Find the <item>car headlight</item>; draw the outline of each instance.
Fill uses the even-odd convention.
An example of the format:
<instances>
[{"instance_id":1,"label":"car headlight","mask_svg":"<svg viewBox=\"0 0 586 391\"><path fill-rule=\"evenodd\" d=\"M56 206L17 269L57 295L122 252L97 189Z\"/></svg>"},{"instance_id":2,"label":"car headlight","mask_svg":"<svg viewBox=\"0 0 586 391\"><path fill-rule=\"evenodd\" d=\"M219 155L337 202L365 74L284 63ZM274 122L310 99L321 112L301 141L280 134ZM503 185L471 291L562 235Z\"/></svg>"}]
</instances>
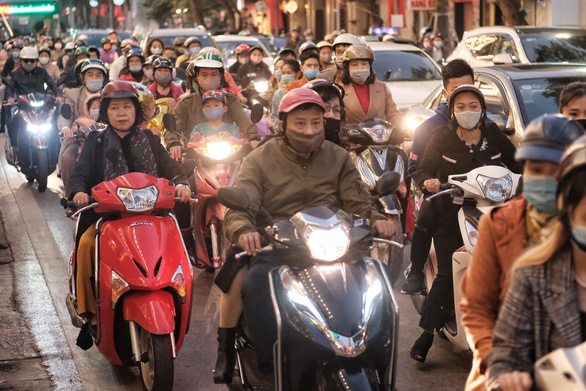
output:
<instances>
[{"instance_id":1,"label":"car headlight","mask_svg":"<svg viewBox=\"0 0 586 391\"><path fill-rule=\"evenodd\" d=\"M208 156L216 160L221 160L226 158L230 155L231 151L231 147L229 143L225 141L219 142L210 142L206 144L207 148Z\"/></svg>"},{"instance_id":2,"label":"car headlight","mask_svg":"<svg viewBox=\"0 0 586 391\"><path fill-rule=\"evenodd\" d=\"M117 188L117 195L124 205L126 210L138 212L147 211L153 209L158 198L158 189L154 184L145 188L139 189L133 189L121 187Z\"/></svg>"},{"instance_id":3,"label":"car headlight","mask_svg":"<svg viewBox=\"0 0 586 391\"><path fill-rule=\"evenodd\" d=\"M494 178L482 175L478 175L476 179L481 188L483 192L485 197L489 200L495 202L502 202L510 198L512 194L513 187L513 183L512 179L509 175L499 178Z\"/></svg>"},{"instance_id":4,"label":"car headlight","mask_svg":"<svg viewBox=\"0 0 586 391\"><path fill-rule=\"evenodd\" d=\"M405 122L408 128L413 132L423 123L414 118L410 117L405 117Z\"/></svg>"},{"instance_id":5,"label":"car headlight","mask_svg":"<svg viewBox=\"0 0 586 391\"><path fill-rule=\"evenodd\" d=\"M177 292L179 297L179 301L181 304L185 303L187 290L185 276L181 265L179 265L174 274L171 280L171 285Z\"/></svg>"},{"instance_id":6,"label":"car headlight","mask_svg":"<svg viewBox=\"0 0 586 391\"><path fill-rule=\"evenodd\" d=\"M476 227L469 221L465 219L464 221L467 235L469 241L472 246L475 247L477 243L478 239L478 231Z\"/></svg>"},{"instance_id":7,"label":"car headlight","mask_svg":"<svg viewBox=\"0 0 586 391\"><path fill-rule=\"evenodd\" d=\"M375 143L383 143L387 141L392 134L393 128L389 128L383 125L376 125L370 128L363 128L364 131L370 135Z\"/></svg>"},{"instance_id":8,"label":"car headlight","mask_svg":"<svg viewBox=\"0 0 586 391\"><path fill-rule=\"evenodd\" d=\"M308 225L303 236L313 258L325 261L333 261L338 259L347 252L350 243L349 230L342 224L341 224L331 228L324 228Z\"/></svg>"},{"instance_id":9,"label":"car headlight","mask_svg":"<svg viewBox=\"0 0 586 391\"><path fill-rule=\"evenodd\" d=\"M269 83L266 81L257 81L259 82L255 82L254 85L255 90L259 93L263 93L268 91L269 87Z\"/></svg>"},{"instance_id":10,"label":"car headlight","mask_svg":"<svg viewBox=\"0 0 586 391\"><path fill-rule=\"evenodd\" d=\"M112 269L111 276L111 309L115 309L116 304L120 298L123 294L130 290L129 284L116 272Z\"/></svg>"}]
</instances>

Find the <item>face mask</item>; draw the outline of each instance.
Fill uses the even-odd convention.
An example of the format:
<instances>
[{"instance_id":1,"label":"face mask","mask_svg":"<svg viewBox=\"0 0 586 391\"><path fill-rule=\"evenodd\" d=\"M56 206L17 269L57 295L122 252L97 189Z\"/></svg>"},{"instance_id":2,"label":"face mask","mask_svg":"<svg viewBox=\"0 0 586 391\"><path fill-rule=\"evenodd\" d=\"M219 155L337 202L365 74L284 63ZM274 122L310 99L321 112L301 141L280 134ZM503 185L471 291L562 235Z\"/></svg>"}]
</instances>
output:
<instances>
[{"instance_id":1,"label":"face mask","mask_svg":"<svg viewBox=\"0 0 586 391\"><path fill-rule=\"evenodd\" d=\"M112 45L112 50L116 51L118 49L117 45Z\"/></svg>"},{"instance_id":2,"label":"face mask","mask_svg":"<svg viewBox=\"0 0 586 391\"><path fill-rule=\"evenodd\" d=\"M423 47L425 48L429 48L431 45L431 43L429 42L423 42Z\"/></svg>"},{"instance_id":3,"label":"face mask","mask_svg":"<svg viewBox=\"0 0 586 391\"><path fill-rule=\"evenodd\" d=\"M55 47L56 50L61 50L62 48L62 43L55 43L54 47Z\"/></svg>"},{"instance_id":4,"label":"face mask","mask_svg":"<svg viewBox=\"0 0 586 391\"><path fill-rule=\"evenodd\" d=\"M98 91L102 88L103 84L103 80L101 79L90 79L86 81L86 87L89 91L93 92L97 92Z\"/></svg>"},{"instance_id":5,"label":"face mask","mask_svg":"<svg viewBox=\"0 0 586 391\"><path fill-rule=\"evenodd\" d=\"M320 70L308 69L304 71L304 73L305 77L309 80L314 80L317 76Z\"/></svg>"},{"instance_id":6,"label":"face mask","mask_svg":"<svg viewBox=\"0 0 586 391\"><path fill-rule=\"evenodd\" d=\"M371 73L370 69L360 69L358 70L350 70L350 77L352 81L356 84L361 85L363 85L369 77L370 77Z\"/></svg>"},{"instance_id":7,"label":"face mask","mask_svg":"<svg viewBox=\"0 0 586 391\"><path fill-rule=\"evenodd\" d=\"M47 65L49 63L50 59L49 57L43 57L39 58L39 63L42 65Z\"/></svg>"},{"instance_id":8,"label":"face mask","mask_svg":"<svg viewBox=\"0 0 586 391\"><path fill-rule=\"evenodd\" d=\"M151 48L151 53L156 55L160 55L161 54L163 49L160 47L155 47Z\"/></svg>"},{"instance_id":9,"label":"face mask","mask_svg":"<svg viewBox=\"0 0 586 391\"><path fill-rule=\"evenodd\" d=\"M435 43L434 41L434 46L437 48L442 48L443 46L443 42L441 41L436 41Z\"/></svg>"},{"instance_id":10,"label":"face mask","mask_svg":"<svg viewBox=\"0 0 586 391\"><path fill-rule=\"evenodd\" d=\"M13 51L12 54L13 58L19 58L20 52L16 51Z\"/></svg>"},{"instance_id":11,"label":"face mask","mask_svg":"<svg viewBox=\"0 0 586 391\"><path fill-rule=\"evenodd\" d=\"M73 54L73 50L66 50L66 55L71 56Z\"/></svg>"},{"instance_id":12,"label":"face mask","mask_svg":"<svg viewBox=\"0 0 586 391\"><path fill-rule=\"evenodd\" d=\"M209 77L211 78L199 79L198 80L199 85L202 90L203 91L207 91L219 89L221 80L219 77Z\"/></svg>"},{"instance_id":13,"label":"face mask","mask_svg":"<svg viewBox=\"0 0 586 391\"><path fill-rule=\"evenodd\" d=\"M577 121L585 130L586 128L586 119L576 119L578 120L574 120Z\"/></svg>"},{"instance_id":14,"label":"face mask","mask_svg":"<svg viewBox=\"0 0 586 391\"><path fill-rule=\"evenodd\" d=\"M208 109L204 109L203 111L204 115L208 121L215 121L223 117L224 113L225 113L224 108L212 108Z\"/></svg>"},{"instance_id":15,"label":"face mask","mask_svg":"<svg viewBox=\"0 0 586 391\"><path fill-rule=\"evenodd\" d=\"M282 77L282 70L277 70L274 72L274 76L276 80L281 81Z\"/></svg>"},{"instance_id":16,"label":"face mask","mask_svg":"<svg viewBox=\"0 0 586 391\"><path fill-rule=\"evenodd\" d=\"M99 116L99 109L91 109L89 110L90 116L91 117L95 119Z\"/></svg>"},{"instance_id":17,"label":"face mask","mask_svg":"<svg viewBox=\"0 0 586 391\"><path fill-rule=\"evenodd\" d=\"M199 87L196 83L192 83L192 87L195 94L196 93L199 91Z\"/></svg>"},{"instance_id":18,"label":"face mask","mask_svg":"<svg viewBox=\"0 0 586 391\"><path fill-rule=\"evenodd\" d=\"M21 66L28 72L31 72L36 66L36 64L34 63L25 63Z\"/></svg>"},{"instance_id":19,"label":"face mask","mask_svg":"<svg viewBox=\"0 0 586 391\"><path fill-rule=\"evenodd\" d=\"M243 58L238 58L238 62L241 64L245 64L249 62L249 58L247 57Z\"/></svg>"},{"instance_id":20,"label":"face mask","mask_svg":"<svg viewBox=\"0 0 586 391\"><path fill-rule=\"evenodd\" d=\"M584 226L573 226L572 224L571 230L571 234L573 241L574 241L578 244L582 251L586 251L586 227Z\"/></svg>"},{"instance_id":21,"label":"face mask","mask_svg":"<svg viewBox=\"0 0 586 391\"><path fill-rule=\"evenodd\" d=\"M297 152L305 154L314 152L319 149L323 142L325 138L325 134L323 130L315 134L310 135L304 134L288 129L287 128L286 133L287 141L292 148Z\"/></svg>"},{"instance_id":22,"label":"face mask","mask_svg":"<svg viewBox=\"0 0 586 391\"><path fill-rule=\"evenodd\" d=\"M468 112L454 113L454 116L459 126L463 129L470 131L474 130L477 126L480 121L481 115L482 115L482 111L475 112L467 111Z\"/></svg>"},{"instance_id":23,"label":"face mask","mask_svg":"<svg viewBox=\"0 0 586 391\"><path fill-rule=\"evenodd\" d=\"M328 64L331 62L331 56L325 55L320 55L320 62Z\"/></svg>"},{"instance_id":24,"label":"face mask","mask_svg":"<svg viewBox=\"0 0 586 391\"><path fill-rule=\"evenodd\" d=\"M161 85L167 87L165 86L169 85L172 79L172 75L170 74L156 74L154 77L156 82Z\"/></svg>"},{"instance_id":25,"label":"face mask","mask_svg":"<svg viewBox=\"0 0 586 391\"><path fill-rule=\"evenodd\" d=\"M336 119L332 118L325 118L325 125L324 129L325 135L325 139L332 142L336 144L340 144L340 139L339 135L341 123L341 120Z\"/></svg>"},{"instance_id":26,"label":"face mask","mask_svg":"<svg viewBox=\"0 0 586 391\"><path fill-rule=\"evenodd\" d=\"M295 75L289 74L285 74L281 76L281 81L286 85L295 80Z\"/></svg>"},{"instance_id":27,"label":"face mask","mask_svg":"<svg viewBox=\"0 0 586 391\"><path fill-rule=\"evenodd\" d=\"M146 78L151 81L154 80L153 75L153 69L146 69L144 70L143 71Z\"/></svg>"},{"instance_id":28,"label":"face mask","mask_svg":"<svg viewBox=\"0 0 586 391\"><path fill-rule=\"evenodd\" d=\"M130 66L129 69L131 73L137 73L141 71L142 69L142 65L132 65L134 66Z\"/></svg>"},{"instance_id":29,"label":"face mask","mask_svg":"<svg viewBox=\"0 0 586 391\"><path fill-rule=\"evenodd\" d=\"M48 48L49 46L49 44L47 43L43 43L42 47Z\"/></svg>"},{"instance_id":30,"label":"face mask","mask_svg":"<svg viewBox=\"0 0 586 391\"><path fill-rule=\"evenodd\" d=\"M523 188L524 198L539 211L548 215L553 215L557 213L556 200L556 196L557 182L553 176L541 175L527 175L523 177Z\"/></svg>"},{"instance_id":31,"label":"face mask","mask_svg":"<svg viewBox=\"0 0 586 391\"><path fill-rule=\"evenodd\" d=\"M343 66L343 56L335 56L335 60L334 58L335 64L339 67L337 68L342 68Z\"/></svg>"},{"instance_id":32,"label":"face mask","mask_svg":"<svg viewBox=\"0 0 586 391\"><path fill-rule=\"evenodd\" d=\"M202 47L196 47L189 49L189 54L193 55L197 55L200 52L201 48Z\"/></svg>"}]
</instances>

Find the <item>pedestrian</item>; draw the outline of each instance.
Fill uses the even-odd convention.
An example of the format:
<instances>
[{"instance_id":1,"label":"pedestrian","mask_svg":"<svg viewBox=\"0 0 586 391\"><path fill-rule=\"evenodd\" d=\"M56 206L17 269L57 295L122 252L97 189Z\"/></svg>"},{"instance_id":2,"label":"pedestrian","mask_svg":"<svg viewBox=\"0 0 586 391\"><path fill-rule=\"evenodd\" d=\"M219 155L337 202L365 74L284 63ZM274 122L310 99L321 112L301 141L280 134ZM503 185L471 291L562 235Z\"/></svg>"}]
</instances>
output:
<instances>
[{"instance_id":1,"label":"pedestrian","mask_svg":"<svg viewBox=\"0 0 586 391\"><path fill-rule=\"evenodd\" d=\"M296 53L300 52L299 51L299 47L306 41L300 37L300 29L298 28L292 28L290 32L289 37L286 42L285 47L285 48L293 50Z\"/></svg>"},{"instance_id":2,"label":"pedestrian","mask_svg":"<svg viewBox=\"0 0 586 391\"><path fill-rule=\"evenodd\" d=\"M444 64L447 58L451 54L452 50L450 46L445 43L442 34L436 33L431 40L431 45L424 51L431 56L433 60L441 66Z\"/></svg>"}]
</instances>

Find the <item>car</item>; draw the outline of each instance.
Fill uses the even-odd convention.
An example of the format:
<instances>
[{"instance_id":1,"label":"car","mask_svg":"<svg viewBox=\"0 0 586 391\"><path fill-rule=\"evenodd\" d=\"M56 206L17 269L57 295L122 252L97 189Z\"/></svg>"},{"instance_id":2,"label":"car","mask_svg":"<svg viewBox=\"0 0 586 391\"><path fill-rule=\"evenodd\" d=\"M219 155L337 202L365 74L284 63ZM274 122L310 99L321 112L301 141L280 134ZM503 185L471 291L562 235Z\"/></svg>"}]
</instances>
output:
<instances>
[{"instance_id":1,"label":"car","mask_svg":"<svg viewBox=\"0 0 586 391\"><path fill-rule=\"evenodd\" d=\"M378 79L385 82L392 94L393 99L401 111L406 111L412 106L420 104L442 84L441 69L427 54L415 46L393 43L368 42L375 56L375 60L372 65Z\"/></svg>"},{"instance_id":2,"label":"car","mask_svg":"<svg viewBox=\"0 0 586 391\"><path fill-rule=\"evenodd\" d=\"M257 46L261 48L263 53L263 62L272 68L273 64L273 57L267 47L261 42L257 36L226 35L219 35L214 37L221 50L224 52L225 58L224 62L226 68L228 68L237 61L235 52L237 45L246 44L249 46Z\"/></svg>"},{"instance_id":3,"label":"car","mask_svg":"<svg viewBox=\"0 0 586 391\"><path fill-rule=\"evenodd\" d=\"M483 92L487 105L487 115L492 120L510 137L515 145L519 144L524 135L526 126L533 120L543 114L559 113L558 98L563 88L573 81L579 81L586 82L586 64L511 64L478 68L474 69L475 75L474 84ZM406 115L408 125L413 130L426 119L433 115L436 108L446 101L439 88L425 100L423 104L410 109Z\"/></svg>"},{"instance_id":4,"label":"car","mask_svg":"<svg viewBox=\"0 0 586 391\"><path fill-rule=\"evenodd\" d=\"M82 35L86 35L88 38L88 47L93 47L100 48L102 47L101 42L102 38L107 37L111 33L107 30L103 29L92 29L88 30L76 30L73 40ZM118 36L121 42L122 41L131 37L131 35L129 32L121 31L117 31Z\"/></svg>"},{"instance_id":5,"label":"car","mask_svg":"<svg viewBox=\"0 0 586 391\"><path fill-rule=\"evenodd\" d=\"M199 39L201 43L201 47L213 47L220 49L208 31L202 28L176 28L174 29L159 29L150 31L146 34L141 46L144 50L148 42L153 38L159 38L164 42L165 46L173 47L174 38L181 37L185 38L194 37Z\"/></svg>"},{"instance_id":6,"label":"car","mask_svg":"<svg viewBox=\"0 0 586 391\"><path fill-rule=\"evenodd\" d=\"M285 37L274 37L272 41L272 44L275 49L275 50L277 53L281 51L285 46L287 41L287 38Z\"/></svg>"},{"instance_id":7,"label":"car","mask_svg":"<svg viewBox=\"0 0 586 391\"><path fill-rule=\"evenodd\" d=\"M457 58L464 58L472 67L489 66L496 64L517 63L525 64L530 63L586 63L586 29L573 27L517 27L492 26L479 28L465 32L462 39L452 54L447 58L448 62Z\"/></svg>"}]
</instances>

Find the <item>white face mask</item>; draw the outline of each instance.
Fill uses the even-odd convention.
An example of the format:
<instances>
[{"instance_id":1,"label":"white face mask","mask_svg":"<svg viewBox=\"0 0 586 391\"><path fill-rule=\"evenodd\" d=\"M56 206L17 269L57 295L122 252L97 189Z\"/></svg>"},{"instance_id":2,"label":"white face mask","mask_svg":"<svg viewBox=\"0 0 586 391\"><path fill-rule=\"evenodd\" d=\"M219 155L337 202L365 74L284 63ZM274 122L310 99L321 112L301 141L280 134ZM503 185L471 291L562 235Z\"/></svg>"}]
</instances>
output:
<instances>
[{"instance_id":1,"label":"white face mask","mask_svg":"<svg viewBox=\"0 0 586 391\"><path fill-rule=\"evenodd\" d=\"M458 123L461 128L466 130L471 131L475 129L479 123L482 115L482 111L476 111L478 112L471 111L462 112L458 113L454 112L454 115Z\"/></svg>"},{"instance_id":2,"label":"white face mask","mask_svg":"<svg viewBox=\"0 0 586 391\"><path fill-rule=\"evenodd\" d=\"M89 112L91 117L95 119L98 117L99 113L99 109L90 109Z\"/></svg>"},{"instance_id":3,"label":"white face mask","mask_svg":"<svg viewBox=\"0 0 586 391\"><path fill-rule=\"evenodd\" d=\"M47 65L49 63L50 59L49 57L40 57L39 59L39 63L42 65Z\"/></svg>"},{"instance_id":4,"label":"white face mask","mask_svg":"<svg viewBox=\"0 0 586 391\"><path fill-rule=\"evenodd\" d=\"M145 76L149 81L153 81L154 79L153 73L153 69L144 69L143 71Z\"/></svg>"},{"instance_id":5,"label":"white face mask","mask_svg":"<svg viewBox=\"0 0 586 391\"><path fill-rule=\"evenodd\" d=\"M161 54L163 49L159 47L155 47L151 48L151 53L156 55L160 55Z\"/></svg>"},{"instance_id":6,"label":"white face mask","mask_svg":"<svg viewBox=\"0 0 586 391\"><path fill-rule=\"evenodd\" d=\"M370 69L361 69L357 70L350 70L350 77L352 81L356 84L361 85L363 85L370 76L371 72Z\"/></svg>"},{"instance_id":7,"label":"white face mask","mask_svg":"<svg viewBox=\"0 0 586 391\"><path fill-rule=\"evenodd\" d=\"M60 43L54 43L56 44L54 46L56 50L61 50L62 48L62 44Z\"/></svg>"},{"instance_id":8,"label":"white face mask","mask_svg":"<svg viewBox=\"0 0 586 391\"><path fill-rule=\"evenodd\" d=\"M429 48L431 45L431 43L426 41L427 42L423 42L423 47L425 48Z\"/></svg>"}]
</instances>

